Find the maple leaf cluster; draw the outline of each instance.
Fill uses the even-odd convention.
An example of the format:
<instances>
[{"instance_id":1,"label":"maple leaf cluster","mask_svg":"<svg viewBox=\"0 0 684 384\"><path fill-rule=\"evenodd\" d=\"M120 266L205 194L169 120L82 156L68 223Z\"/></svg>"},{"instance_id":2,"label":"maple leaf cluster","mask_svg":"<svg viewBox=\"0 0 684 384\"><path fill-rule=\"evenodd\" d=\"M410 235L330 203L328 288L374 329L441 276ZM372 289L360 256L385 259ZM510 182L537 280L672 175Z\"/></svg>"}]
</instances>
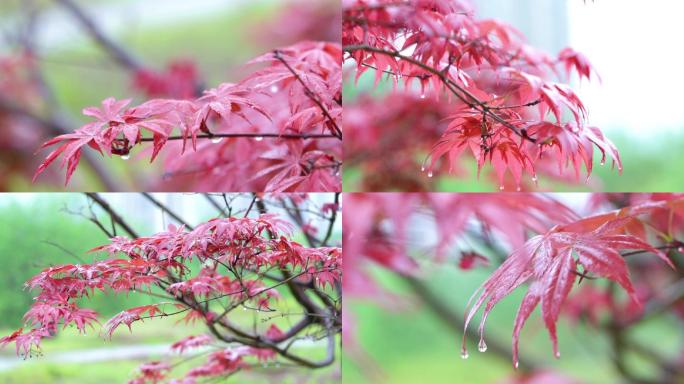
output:
<instances>
[{"instance_id":1,"label":"maple leaf cluster","mask_svg":"<svg viewBox=\"0 0 684 384\"><path fill-rule=\"evenodd\" d=\"M673 257L684 250L680 239L684 230L684 197L676 194L597 194L592 196L587 213L581 214L565 205L562 200L539 194L414 194L375 193L351 195L344 208L354 212L344 215L344 241L346 252L344 290L353 296L382 301L397 301L402 299L386 293L367 271L370 265L377 265L412 279L423 277L425 267L436 263L457 266L465 271L486 266L496 261L472 246L472 238L478 238L488 249L509 254L472 296L465 312L462 357L467 358L466 339L467 327L480 309L484 308L479 328L479 350L487 351L484 333L485 320L496 305L521 285L529 285L514 321L512 356L515 368L519 363L518 345L522 328L536 307L540 305L542 320L549 333L555 357L559 356L556 324L563 313L575 322L586 319L596 327L607 315L613 327L625 328L638 323L646 314L643 303L651 307L670 308L681 317L681 302L663 297L677 281L681 261ZM614 282L628 295L626 301L616 296L615 290L605 289L593 280ZM352 327L345 326L344 337L353 341L353 315L345 313ZM437 235L432 243L425 244L423 230ZM571 291L584 279L584 286L571 296ZM656 256L638 258L639 253Z\"/></svg>"},{"instance_id":2,"label":"maple leaf cluster","mask_svg":"<svg viewBox=\"0 0 684 384\"><path fill-rule=\"evenodd\" d=\"M250 366L250 359L262 363L280 356L298 361L278 343L289 340L309 325L306 319L285 332L274 324L262 330L255 328L250 332L241 329L229 319L231 311L241 307L261 312L274 312L273 303L281 298L277 287L291 285L301 290L312 288L323 290L341 283L341 247L307 247L291 240L293 225L274 214L265 213L256 218L220 218L207 221L190 230L172 225L166 231L147 237L131 238L120 236L113 237L110 242L90 251L104 254L105 259L88 264L70 264L48 267L25 283L26 287L37 292L33 304L24 317L24 327L0 340L0 347L14 342L17 354L27 356L39 351L42 340L55 334L61 328L73 326L83 333L99 323L97 312L77 305L98 292L121 294L162 292L169 300L127 309L114 316L104 324L104 334L110 338L118 327L124 325L131 330L133 323L159 317L180 316L179 321L205 323L212 334L190 336L173 344L170 350L182 354L193 348L213 348L205 363L190 370L182 380L176 382L193 383L200 378L224 376ZM168 378L172 366L166 362L149 362L139 368L139 375L132 383L156 383ZM265 278L265 274L284 276L273 283ZM220 332L224 328L236 337L229 338ZM226 347L226 342L243 344Z\"/></svg>"},{"instance_id":3,"label":"maple leaf cluster","mask_svg":"<svg viewBox=\"0 0 684 384\"><path fill-rule=\"evenodd\" d=\"M411 159L420 155L426 144L416 142L416 138L424 140L430 147L422 169L430 177L441 171L458 172L463 157L471 157L477 162L477 175L487 164L491 165L501 190L509 186L521 190L525 174L536 185L538 171L555 176L562 175L567 168L573 168L575 180L579 180L582 167L591 175L595 149L601 153L601 165L609 158L621 171L622 167L618 151L599 129L588 124L586 107L572 88L563 82L573 75L588 79L597 77L592 66L582 54L567 47L554 57L526 44L520 32L499 21L477 19L469 2L461 0L424 0L392 1L347 0L343 2L343 50L355 81L367 72L375 76L375 88L384 77L394 86L394 91L378 100L384 119L378 120L376 108L367 108L367 99L362 97L349 104L348 141L354 143L368 138L386 152L376 157L388 158L399 151L412 153ZM446 107L429 107L426 112L430 116L436 109L447 108L443 123L407 125L400 117L419 114L425 103L415 98L429 99ZM417 172L417 164L406 159L403 164L393 164L400 173ZM350 144L350 158L364 157L364 148ZM373 172L378 166L372 157L367 164L359 162L366 171ZM397 96L392 93L408 94L412 96ZM396 119L387 119L394 114Z\"/></svg>"},{"instance_id":4,"label":"maple leaf cluster","mask_svg":"<svg viewBox=\"0 0 684 384\"><path fill-rule=\"evenodd\" d=\"M150 142L150 161L154 161L165 148L165 188L199 191L212 190L253 191L341 191L341 65L342 53L339 44L320 42L304 42L273 51L254 59L248 64L261 67L237 83L223 83L194 98L198 82L196 69L188 62L173 62L165 73L141 69L135 74L134 87L155 98L131 107L131 100L105 99L100 107L85 108L82 113L93 120L72 132L55 137L43 144L43 148L58 145L46 158L35 173L34 179L61 156L61 166L66 168L67 184L78 165L82 151L87 147L107 156L115 155L128 160L133 149Z\"/></svg>"}]
</instances>

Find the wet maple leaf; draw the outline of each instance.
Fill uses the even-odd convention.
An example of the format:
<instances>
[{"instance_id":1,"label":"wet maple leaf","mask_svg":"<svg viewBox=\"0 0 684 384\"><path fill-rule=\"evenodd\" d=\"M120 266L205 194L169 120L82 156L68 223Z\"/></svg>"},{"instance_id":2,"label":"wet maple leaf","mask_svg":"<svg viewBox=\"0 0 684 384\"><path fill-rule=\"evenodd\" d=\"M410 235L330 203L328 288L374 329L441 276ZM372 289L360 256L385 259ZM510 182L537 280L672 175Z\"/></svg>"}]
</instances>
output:
<instances>
[{"instance_id":1,"label":"wet maple leaf","mask_svg":"<svg viewBox=\"0 0 684 384\"><path fill-rule=\"evenodd\" d=\"M554 356L559 357L556 325L563 302L570 292L579 272L578 266L582 267L581 272L609 279L619 284L635 303L639 302L630 278L626 262L618 251L624 249L650 251L672 266L671 262L664 253L634 235L624 234L625 227L632 221L633 217L609 217L597 228L592 225L585 225L583 229L574 224L573 231L566 230L572 225L556 227L545 234L532 238L521 248L512 253L508 258L478 289L470 299L466 314L464 332L478 310L484 305L484 309L479 328L481 346L484 345L484 326L488 315L496 304L515 289L527 282L531 282L527 292L522 301L515 319L513 335L513 364L518 367L518 346L520 333L522 328L534 309L541 303L541 314L553 345ZM464 333L462 349L462 354L467 355ZM586 220L584 224L594 224Z\"/></svg>"}]
</instances>

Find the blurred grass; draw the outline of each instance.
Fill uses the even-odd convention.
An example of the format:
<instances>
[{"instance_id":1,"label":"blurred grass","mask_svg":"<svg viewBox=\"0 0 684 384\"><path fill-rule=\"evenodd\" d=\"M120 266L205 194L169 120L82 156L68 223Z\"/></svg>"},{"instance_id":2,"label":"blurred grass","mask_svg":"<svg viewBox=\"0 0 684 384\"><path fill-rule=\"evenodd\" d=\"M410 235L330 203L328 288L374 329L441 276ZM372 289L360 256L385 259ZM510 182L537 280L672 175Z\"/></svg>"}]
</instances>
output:
<instances>
[{"instance_id":1,"label":"blurred grass","mask_svg":"<svg viewBox=\"0 0 684 384\"><path fill-rule=\"evenodd\" d=\"M344 308L354 314L356 338L381 370L386 382L394 384L425 383L456 383L483 384L495 383L516 373L511 361L492 352L479 353L475 344L468 344L470 357L464 361L460 356L461 331L445 324L426 308L414 304L407 310L390 311L373 303L348 299ZM521 360L536 361L540 367L562 372L583 382L600 384L621 382L613 370L608 342L603 332L581 325L573 326L561 317L558 329L561 358L557 360L552 357L551 345L537 309L523 329L520 342ZM467 272L445 267L429 271L428 285L458 316L462 315L467 299L492 271L483 269ZM662 318L639 326L632 337L664 354L676 356L682 333L672 318ZM510 348L513 320L525 290L519 289L499 303L488 318L485 339L491 344L495 340L505 348ZM352 356L344 355L343 376L347 383L374 383L377 379L364 373ZM410 301L410 293L401 279L385 271L375 268L372 275L387 288ZM630 367L646 373L651 369L643 359L630 357ZM477 333L478 316L468 331Z\"/></svg>"}]
</instances>

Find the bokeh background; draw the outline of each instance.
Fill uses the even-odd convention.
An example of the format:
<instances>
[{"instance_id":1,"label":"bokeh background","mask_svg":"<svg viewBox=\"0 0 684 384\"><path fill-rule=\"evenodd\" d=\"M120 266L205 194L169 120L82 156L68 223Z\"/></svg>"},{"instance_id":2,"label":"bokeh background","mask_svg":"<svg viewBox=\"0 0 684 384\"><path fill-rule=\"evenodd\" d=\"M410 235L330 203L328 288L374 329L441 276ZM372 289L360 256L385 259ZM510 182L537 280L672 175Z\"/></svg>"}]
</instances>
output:
<instances>
[{"instance_id":1,"label":"bokeh background","mask_svg":"<svg viewBox=\"0 0 684 384\"><path fill-rule=\"evenodd\" d=\"M273 49L306 40L339 40L340 22L340 0L73 0L103 33L152 70L165 71L171 62L190 62L195 64L201 84L210 89L223 82L238 81L250 70L244 65L248 60ZM130 70L114 61L92 38L74 16L55 0L2 0L0 4L0 62L22 53L26 41L30 40L35 60L47 85L54 97L41 112L58 111L66 123L75 129L89 120L80 113L84 107L97 106L107 97L132 98L134 104L146 99L133 89L134 75ZM33 129L20 121L1 118L4 111L0 107L0 190L19 191L64 190L64 171L55 166L33 184L30 178L49 151L44 150L35 154L42 143L56 134L40 129ZM96 161L116 183L117 190L126 191L147 190L152 181L162 178L162 161L149 164L149 155L134 156L126 162L119 157L102 159L98 154ZM106 190L89 165L84 161L66 190L81 191ZM0 64L0 89L8 73Z\"/></svg>"},{"instance_id":2,"label":"bokeh background","mask_svg":"<svg viewBox=\"0 0 684 384\"><path fill-rule=\"evenodd\" d=\"M586 55L601 77L601 81L571 83L587 107L590 124L601 128L620 150L624 167L622 176L608 166L600 167L598 158L589 185L573 185L540 179L540 190L570 191L597 190L622 192L627 191L677 191L684 188L684 179L679 177L684 155L680 149L684 144L684 111L681 107L679 91L684 85L684 77L680 76L684 55L672 37L684 34L684 27L678 17L684 9L683 2L660 0L645 2L637 0L612 1L550 0L472 0L478 17L504 20L522 32L532 45L553 55L568 46ZM436 175L433 189L437 191L497 191L498 185L489 182L485 176L479 182L475 175L475 162L466 163L471 177L458 179L444 175ZM373 74L369 71L361 79L357 88L350 79L345 85L345 100L350 101L373 88ZM360 182L364 176L360 167L347 167L345 171L344 191L358 191ZM381 94L391 88L385 84L376 94ZM421 158L416 163L419 172Z\"/></svg>"},{"instance_id":3,"label":"bokeh background","mask_svg":"<svg viewBox=\"0 0 684 384\"><path fill-rule=\"evenodd\" d=\"M0 335L7 336L22 325L22 317L31 304L33 295L22 286L28 279L49 266L92 262L98 255L86 251L108 242L107 236L90 221L90 205L85 195L68 193L10 194L0 194L0 309ZM135 377L135 369L144 362L171 356L169 348L172 343L186 336L206 333L206 328L201 323L191 324L180 323L173 317L152 319L133 324L133 333L125 327L118 328L110 341L97 327L83 336L76 329L68 328L42 343L42 354L25 360L16 356L13 344L0 351L0 382L9 384L38 383L124 383ZM166 230L168 223L176 223L139 194L100 194L135 230L143 236ZM221 382L232 383L304 383L335 382L339 379L340 363L340 359L336 364L316 371L275 366L241 373ZM156 193L151 195L190 223L197 223L217 217L217 211L204 194L160 194ZM125 309L160 301L152 297L140 295L108 295L96 294L87 303L101 315L98 319L101 323ZM315 358L324 353L324 342L302 346L301 354ZM283 298L277 303L279 311L296 307L294 300L286 290L279 290ZM332 202L332 194L311 194L312 207ZM252 324L254 311L236 311L236 323ZM246 194L235 199L233 207L237 210L247 209L252 197ZM332 236L332 245L341 243L341 221L339 219ZM107 214L94 205L93 212L108 225ZM323 231L325 223L313 220L310 225ZM217 204L223 205L222 195L211 195ZM179 375L193 366L186 363L180 367ZM303 233L296 233L295 240L305 243ZM268 207L274 213L284 213L276 208Z\"/></svg>"}]
</instances>

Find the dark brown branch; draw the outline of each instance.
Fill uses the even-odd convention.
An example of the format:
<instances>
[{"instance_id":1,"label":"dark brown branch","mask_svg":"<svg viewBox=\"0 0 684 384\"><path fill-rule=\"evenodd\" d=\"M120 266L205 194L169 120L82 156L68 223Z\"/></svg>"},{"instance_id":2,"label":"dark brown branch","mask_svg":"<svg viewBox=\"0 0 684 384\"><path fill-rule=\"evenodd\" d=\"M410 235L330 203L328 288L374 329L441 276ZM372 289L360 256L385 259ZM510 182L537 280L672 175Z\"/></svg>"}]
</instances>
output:
<instances>
[{"instance_id":1,"label":"dark brown branch","mask_svg":"<svg viewBox=\"0 0 684 384\"><path fill-rule=\"evenodd\" d=\"M337 215L337 211L339 206L339 202L340 192L335 193L334 201L335 207L329 219L329 222L326 233L323 239L321 240L320 245L324 247L326 246L331 237L334 225L336 221Z\"/></svg>"},{"instance_id":2,"label":"dark brown branch","mask_svg":"<svg viewBox=\"0 0 684 384\"><path fill-rule=\"evenodd\" d=\"M97 25L87 13L73 0L55 0L72 13L75 17L85 29L100 46L110 54L115 61L129 69L135 71L139 70L144 67L141 62L113 40L108 37Z\"/></svg>"},{"instance_id":3,"label":"dark brown branch","mask_svg":"<svg viewBox=\"0 0 684 384\"><path fill-rule=\"evenodd\" d=\"M165 213L171 217L177 222L183 225L191 231L195 228L169 208L156 199L148 193L145 192L141 194L153 204Z\"/></svg>"},{"instance_id":4,"label":"dark brown branch","mask_svg":"<svg viewBox=\"0 0 684 384\"><path fill-rule=\"evenodd\" d=\"M328 134L290 134L268 133L216 133L208 135L208 134L197 135L196 138L201 139L233 138L259 138L263 139L267 138L284 139L326 139L337 138L336 136ZM186 140L189 138L182 136L170 136L165 139L171 141L174 140ZM141 139L140 142L153 142L155 138L147 137Z\"/></svg>"},{"instance_id":5,"label":"dark brown branch","mask_svg":"<svg viewBox=\"0 0 684 384\"><path fill-rule=\"evenodd\" d=\"M140 237L136 231L111 207L109 203L96 193L86 193L85 195L94 201L103 209L110 215L111 219L128 233L132 238L136 238Z\"/></svg>"},{"instance_id":6,"label":"dark brown branch","mask_svg":"<svg viewBox=\"0 0 684 384\"><path fill-rule=\"evenodd\" d=\"M317 105L331 125L334 133L334 136L341 140L342 140L342 132L339 127L335 121L332 117L327 109L320 100L318 95L312 91L290 64L284 59L280 51L276 50L273 53L275 58L281 62L293 75L296 79L303 87L307 96Z\"/></svg>"},{"instance_id":7,"label":"dark brown branch","mask_svg":"<svg viewBox=\"0 0 684 384\"><path fill-rule=\"evenodd\" d=\"M396 58L407 62L417 66L433 75L437 76L448 90L460 100L471 108L476 110L490 117L525 140L536 142L536 140L522 133L520 129L503 118L496 113L484 102L480 100L466 89L453 81L443 72L423 63L418 60L395 51L388 51L367 45L351 45L343 47L345 52L352 53L358 51L372 52Z\"/></svg>"}]
</instances>

